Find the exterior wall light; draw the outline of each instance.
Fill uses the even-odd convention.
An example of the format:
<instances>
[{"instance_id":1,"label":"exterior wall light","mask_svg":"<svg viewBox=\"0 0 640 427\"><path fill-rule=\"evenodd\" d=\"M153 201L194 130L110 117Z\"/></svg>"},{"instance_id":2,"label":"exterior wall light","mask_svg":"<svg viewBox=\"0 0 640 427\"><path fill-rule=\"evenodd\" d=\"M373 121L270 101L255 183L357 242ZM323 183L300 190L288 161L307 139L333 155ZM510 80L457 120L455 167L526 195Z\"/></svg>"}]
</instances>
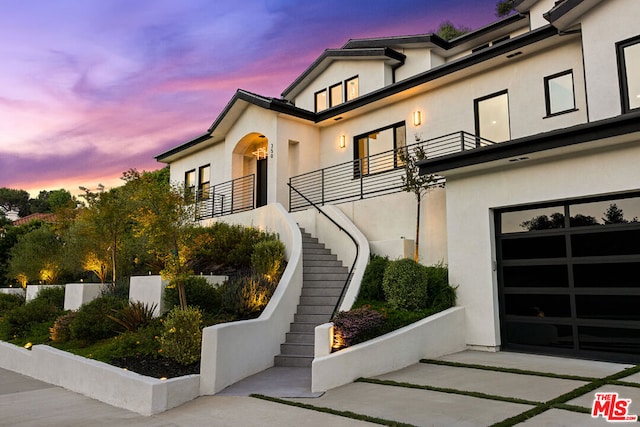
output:
<instances>
[{"instance_id":1,"label":"exterior wall light","mask_svg":"<svg viewBox=\"0 0 640 427\"><path fill-rule=\"evenodd\" d=\"M340 135L340 142L339 144L340 148L345 148L346 146L346 139L345 135Z\"/></svg>"},{"instance_id":2,"label":"exterior wall light","mask_svg":"<svg viewBox=\"0 0 640 427\"><path fill-rule=\"evenodd\" d=\"M421 111L419 110L413 112L413 124L414 126L418 126L421 125L422 122L421 117Z\"/></svg>"}]
</instances>

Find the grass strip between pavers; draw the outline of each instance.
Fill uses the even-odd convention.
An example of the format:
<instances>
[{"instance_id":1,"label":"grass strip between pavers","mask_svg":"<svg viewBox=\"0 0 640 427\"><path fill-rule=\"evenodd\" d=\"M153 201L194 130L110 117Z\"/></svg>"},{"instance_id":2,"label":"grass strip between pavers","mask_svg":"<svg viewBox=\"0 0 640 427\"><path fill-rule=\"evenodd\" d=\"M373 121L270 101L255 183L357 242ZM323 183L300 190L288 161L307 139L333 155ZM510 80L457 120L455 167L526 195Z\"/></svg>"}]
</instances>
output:
<instances>
[{"instance_id":1,"label":"grass strip between pavers","mask_svg":"<svg viewBox=\"0 0 640 427\"><path fill-rule=\"evenodd\" d=\"M250 397L301 408L331 414L357 420L369 422L381 425L396 427L417 427L411 424L403 423L384 419L356 413L349 411L344 411L326 407L322 407L288 400L259 394L251 394Z\"/></svg>"},{"instance_id":2,"label":"grass strip between pavers","mask_svg":"<svg viewBox=\"0 0 640 427\"><path fill-rule=\"evenodd\" d=\"M544 377L559 379L573 380L590 382L600 379L596 377L585 377L581 376L560 374L519 369L517 368L508 368L485 365L471 364L464 363L430 359L421 359L420 363L439 365L446 366L467 368L474 369L500 372L507 373Z\"/></svg>"},{"instance_id":3,"label":"grass strip between pavers","mask_svg":"<svg viewBox=\"0 0 640 427\"><path fill-rule=\"evenodd\" d=\"M455 389L423 385L402 382L398 382L391 380L382 380L370 378L358 378L355 382L361 382L382 385L408 388L440 392L445 393L461 395L478 398L513 403L537 406L543 404L543 402L533 401L522 399L488 394L480 392L467 391Z\"/></svg>"},{"instance_id":4,"label":"grass strip between pavers","mask_svg":"<svg viewBox=\"0 0 640 427\"><path fill-rule=\"evenodd\" d=\"M586 394L604 385L609 384L620 379L634 374L640 372L640 365L634 367L625 369L606 377L596 380L584 385L544 403L538 406L513 417L511 417L493 425L492 427L509 427L525 421L552 408L562 408L567 402L573 399Z\"/></svg>"}]
</instances>

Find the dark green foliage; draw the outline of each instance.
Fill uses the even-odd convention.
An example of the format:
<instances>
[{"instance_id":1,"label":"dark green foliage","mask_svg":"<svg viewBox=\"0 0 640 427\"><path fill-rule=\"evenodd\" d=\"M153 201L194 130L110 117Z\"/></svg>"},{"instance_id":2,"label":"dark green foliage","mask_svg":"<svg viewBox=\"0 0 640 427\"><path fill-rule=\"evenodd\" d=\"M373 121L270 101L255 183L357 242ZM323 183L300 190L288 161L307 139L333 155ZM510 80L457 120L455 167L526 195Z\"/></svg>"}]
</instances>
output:
<instances>
[{"instance_id":1,"label":"dark green foliage","mask_svg":"<svg viewBox=\"0 0 640 427\"><path fill-rule=\"evenodd\" d=\"M61 314L61 310L56 305L52 304L44 297L39 299L35 299L24 305L16 307L12 310L6 312L0 324L0 339L5 341L23 338L29 336L32 329L41 329L44 323L47 331L53 321Z\"/></svg>"},{"instance_id":2,"label":"dark green foliage","mask_svg":"<svg viewBox=\"0 0 640 427\"><path fill-rule=\"evenodd\" d=\"M360 300L384 300L384 292L382 286L384 272L389 262L389 258L376 255L372 255L370 260L364 273L358 298Z\"/></svg>"},{"instance_id":3,"label":"dark green foliage","mask_svg":"<svg viewBox=\"0 0 640 427\"><path fill-rule=\"evenodd\" d=\"M8 294L0 293L0 317L2 317L6 312L11 310L17 307L24 305L25 299L23 295Z\"/></svg>"},{"instance_id":4,"label":"dark green foliage","mask_svg":"<svg viewBox=\"0 0 640 427\"><path fill-rule=\"evenodd\" d=\"M426 268L420 264L410 259L401 259L390 261L385 271L383 279L383 288L386 300L392 308L415 309L426 308L428 303L428 274Z\"/></svg>"},{"instance_id":5,"label":"dark green foliage","mask_svg":"<svg viewBox=\"0 0 640 427\"><path fill-rule=\"evenodd\" d=\"M148 325L153 319L157 304L151 304L151 305L138 301L130 301L128 305L121 309L117 310L112 310L113 314L106 316L119 325L127 331L134 331L143 326Z\"/></svg>"},{"instance_id":6,"label":"dark green foliage","mask_svg":"<svg viewBox=\"0 0 640 427\"><path fill-rule=\"evenodd\" d=\"M41 289L33 300L34 301L43 301L55 307L59 310L62 311L64 308L65 288L62 286L48 286Z\"/></svg>"},{"instance_id":7,"label":"dark green foliage","mask_svg":"<svg viewBox=\"0 0 640 427\"><path fill-rule=\"evenodd\" d=\"M514 0L499 0L496 5L496 16L499 17L504 17L508 15L513 11L515 10Z\"/></svg>"},{"instance_id":8,"label":"dark green foliage","mask_svg":"<svg viewBox=\"0 0 640 427\"><path fill-rule=\"evenodd\" d=\"M101 289L101 296L112 296L118 298L124 299L128 299L129 295L130 285L130 277L125 277L119 276L116 280L115 284L111 283L106 283Z\"/></svg>"},{"instance_id":9,"label":"dark green foliage","mask_svg":"<svg viewBox=\"0 0 640 427\"><path fill-rule=\"evenodd\" d=\"M217 313L220 309L220 293L218 289L208 283L205 277L192 277L186 278L185 287L188 306L196 306L208 313ZM179 305L178 291L176 287L167 287L164 292L165 309L170 310L174 307Z\"/></svg>"},{"instance_id":10,"label":"dark green foliage","mask_svg":"<svg viewBox=\"0 0 640 427\"><path fill-rule=\"evenodd\" d=\"M269 301L275 289L276 285L263 276L255 275L244 275L229 280L220 287L221 299L222 307L227 313L235 315L240 319L257 318Z\"/></svg>"},{"instance_id":11,"label":"dark green foliage","mask_svg":"<svg viewBox=\"0 0 640 427\"><path fill-rule=\"evenodd\" d=\"M448 268L443 264L438 264L436 265L424 267L427 273L428 287L428 296L425 308L426 307L434 307L436 300L440 300L445 297L443 294L447 294L447 289L450 288L448 280Z\"/></svg>"},{"instance_id":12,"label":"dark green foliage","mask_svg":"<svg viewBox=\"0 0 640 427\"><path fill-rule=\"evenodd\" d=\"M470 31L470 28L464 26L456 27L453 23L449 21L445 21L439 25L439 27L436 33L438 36L447 41L457 37L466 33Z\"/></svg>"},{"instance_id":13,"label":"dark green foliage","mask_svg":"<svg viewBox=\"0 0 640 427\"><path fill-rule=\"evenodd\" d=\"M338 350L342 348L351 346L379 335L379 331L384 323L384 318L382 314L366 306L365 306L345 312L338 312L332 321L334 324L334 341L332 345L334 350Z\"/></svg>"},{"instance_id":14,"label":"dark green foliage","mask_svg":"<svg viewBox=\"0 0 640 427\"><path fill-rule=\"evenodd\" d=\"M82 305L78 311L70 326L72 338L76 340L87 342L94 342L106 338L115 336L118 332L117 326L108 316L112 314L114 310L119 310L127 306L127 300L122 299L110 296L102 296L90 302Z\"/></svg>"},{"instance_id":15,"label":"dark green foliage","mask_svg":"<svg viewBox=\"0 0 640 427\"><path fill-rule=\"evenodd\" d=\"M195 362L200 359L202 333L201 329L202 319L202 313L197 307L188 307L184 309L176 307L168 313L164 322L163 330L161 338L161 347L163 356L170 358L183 365L187 365Z\"/></svg>"},{"instance_id":16,"label":"dark green foliage","mask_svg":"<svg viewBox=\"0 0 640 427\"><path fill-rule=\"evenodd\" d=\"M108 349L104 356L107 360L135 356L153 356L155 359L160 353L160 338L162 331L162 324L159 320L155 320L150 323L133 331L127 331L115 337L109 342Z\"/></svg>"},{"instance_id":17,"label":"dark green foliage","mask_svg":"<svg viewBox=\"0 0 640 427\"><path fill-rule=\"evenodd\" d=\"M55 322L53 326L49 329L51 341L61 343L69 341L71 338L71 331L70 327L73 320L76 316L77 312L73 311L58 317Z\"/></svg>"}]
</instances>

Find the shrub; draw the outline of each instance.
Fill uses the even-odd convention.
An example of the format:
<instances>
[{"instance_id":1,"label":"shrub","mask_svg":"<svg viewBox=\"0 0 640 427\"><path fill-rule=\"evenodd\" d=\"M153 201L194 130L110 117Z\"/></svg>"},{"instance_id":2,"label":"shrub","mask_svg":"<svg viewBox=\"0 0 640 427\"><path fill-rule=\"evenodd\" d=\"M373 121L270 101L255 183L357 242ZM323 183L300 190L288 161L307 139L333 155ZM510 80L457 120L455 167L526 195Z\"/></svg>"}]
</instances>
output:
<instances>
[{"instance_id":1,"label":"shrub","mask_svg":"<svg viewBox=\"0 0 640 427\"><path fill-rule=\"evenodd\" d=\"M276 285L264 277L256 275L245 275L228 280L221 288L221 293L222 307L227 313L235 315L242 319L257 317L269 301L275 289Z\"/></svg>"},{"instance_id":2,"label":"shrub","mask_svg":"<svg viewBox=\"0 0 640 427\"><path fill-rule=\"evenodd\" d=\"M118 332L116 325L108 316L112 314L114 310L119 310L123 308L128 304L127 300L110 296L102 296L82 305L78 311L70 326L72 338L83 341L92 342L115 336Z\"/></svg>"},{"instance_id":3,"label":"shrub","mask_svg":"<svg viewBox=\"0 0 640 427\"><path fill-rule=\"evenodd\" d=\"M5 313L17 307L24 305L25 299L23 295L9 294L0 293L0 318Z\"/></svg>"},{"instance_id":4,"label":"shrub","mask_svg":"<svg viewBox=\"0 0 640 427\"><path fill-rule=\"evenodd\" d=\"M202 334L201 330L202 316L200 309L193 307L188 307L184 309L177 307L169 312L164 321L164 326L161 338L161 354L166 357L170 358L183 365L186 365L197 362L200 358Z\"/></svg>"},{"instance_id":5,"label":"shrub","mask_svg":"<svg viewBox=\"0 0 640 427\"><path fill-rule=\"evenodd\" d=\"M71 323L76 316L77 312L72 311L57 318L53 326L49 329L50 337L51 341L58 343L63 343L69 341L71 338L71 329L70 327Z\"/></svg>"},{"instance_id":6,"label":"shrub","mask_svg":"<svg viewBox=\"0 0 640 427\"><path fill-rule=\"evenodd\" d=\"M332 321L334 324L334 340L332 347L334 351L365 341L378 334L378 330L384 325L384 316L380 313L366 306L345 312L338 312Z\"/></svg>"},{"instance_id":7,"label":"shrub","mask_svg":"<svg viewBox=\"0 0 640 427\"><path fill-rule=\"evenodd\" d=\"M259 274L265 275L270 280L277 283L284 268L285 260L285 246L280 240L264 240L257 243L253 246L253 252L251 256L251 265L255 271Z\"/></svg>"},{"instance_id":8,"label":"shrub","mask_svg":"<svg viewBox=\"0 0 640 427\"><path fill-rule=\"evenodd\" d=\"M442 310L455 306L456 302L456 292L454 288L449 285L448 278L448 269L444 264L440 263L433 266L426 267L428 279L428 288L429 292L428 299L428 306Z\"/></svg>"},{"instance_id":9,"label":"shrub","mask_svg":"<svg viewBox=\"0 0 640 427\"><path fill-rule=\"evenodd\" d=\"M106 316L111 320L121 326L127 331L135 331L140 327L148 324L152 321L157 305L155 303L150 305L139 301L130 301L128 305L119 310L112 310L114 314Z\"/></svg>"},{"instance_id":10,"label":"shrub","mask_svg":"<svg viewBox=\"0 0 640 427\"><path fill-rule=\"evenodd\" d=\"M48 286L41 289L36 296L32 301L43 301L54 306L60 310L64 309L65 290L64 286Z\"/></svg>"},{"instance_id":11,"label":"shrub","mask_svg":"<svg viewBox=\"0 0 640 427\"><path fill-rule=\"evenodd\" d=\"M358 298L360 300L384 300L384 293L382 283L385 270L389 262L389 258L376 255L372 255L364 273Z\"/></svg>"},{"instance_id":12,"label":"shrub","mask_svg":"<svg viewBox=\"0 0 640 427\"><path fill-rule=\"evenodd\" d=\"M220 294L217 288L209 284L204 277L190 276L185 282L185 289L187 304L191 306L196 306L209 313L217 313L220 309ZM164 297L165 307L169 310L176 306L179 306L178 288L174 286L172 287L167 287L164 292Z\"/></svg>"},{"instance_id":13,"label":"shrub","mask_svg":"<svg viewBox=\"0 0 640 427\"><path fill-rule=\"evenodd\" d=\"M428 274L426 268L411 259L401 259L390 261L385 271L383 279L383 288L386 299L392 308L409 309L416 309L425 308L428 303Z\"/></svg>"},{"instance_id":14,"label":"shrub","mask_svg":"<svg viewBox=\"0 0 640 427\"><path fill-rule=\"evenodd\" d=\"M0 340L7 340L21 338L25 338L29 333L31 329L42 323L49 323L48 328L53 321L61 314L61 310L54 305L48 302L44 297L40 299L34 299L25 305L19 306L5 313L0 328Z\"/></svg>"},{"instance_id":15,"label":"shrub","mask_svg":"<svg viewBox=\"0 0 640 427\"><path fill-rule=\"evenodd\" d=\"M128 357L147 356L151 356L156 359L160 353L161 346L162 324L157 319L146 325L141 327L135 331L127 331L113 338L110 344L108 354L110 360L115 359Z\"/></svg>"}]
</instances>

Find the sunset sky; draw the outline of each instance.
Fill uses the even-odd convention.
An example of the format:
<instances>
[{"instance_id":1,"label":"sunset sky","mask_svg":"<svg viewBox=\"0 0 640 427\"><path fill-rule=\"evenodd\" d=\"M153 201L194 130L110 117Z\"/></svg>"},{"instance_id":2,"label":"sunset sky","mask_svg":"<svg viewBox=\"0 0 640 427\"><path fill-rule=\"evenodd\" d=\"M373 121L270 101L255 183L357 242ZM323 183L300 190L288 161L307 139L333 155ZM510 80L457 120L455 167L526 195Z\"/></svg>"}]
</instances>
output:
<instances>
[{"instance_id":1,"label":"sunset sky","mask_svg":"<svg viewBox=\"0 0 640 427\"><path fill-rule=\"evenodd\" d=\"M0 187L24 189L36 196L39 190L64 188L76 194L79 185L94 188L100 183L108 187L120 185L120 176L126 169L153 170L164 166L155 161L154 156L205 132L238 88L276 97L327 48L338 48L351 38L420 34L434 31L445 20L474 29L495 21L495 0L254 0L20 0L0 0Z\"/></svg>"}]
</instances>

